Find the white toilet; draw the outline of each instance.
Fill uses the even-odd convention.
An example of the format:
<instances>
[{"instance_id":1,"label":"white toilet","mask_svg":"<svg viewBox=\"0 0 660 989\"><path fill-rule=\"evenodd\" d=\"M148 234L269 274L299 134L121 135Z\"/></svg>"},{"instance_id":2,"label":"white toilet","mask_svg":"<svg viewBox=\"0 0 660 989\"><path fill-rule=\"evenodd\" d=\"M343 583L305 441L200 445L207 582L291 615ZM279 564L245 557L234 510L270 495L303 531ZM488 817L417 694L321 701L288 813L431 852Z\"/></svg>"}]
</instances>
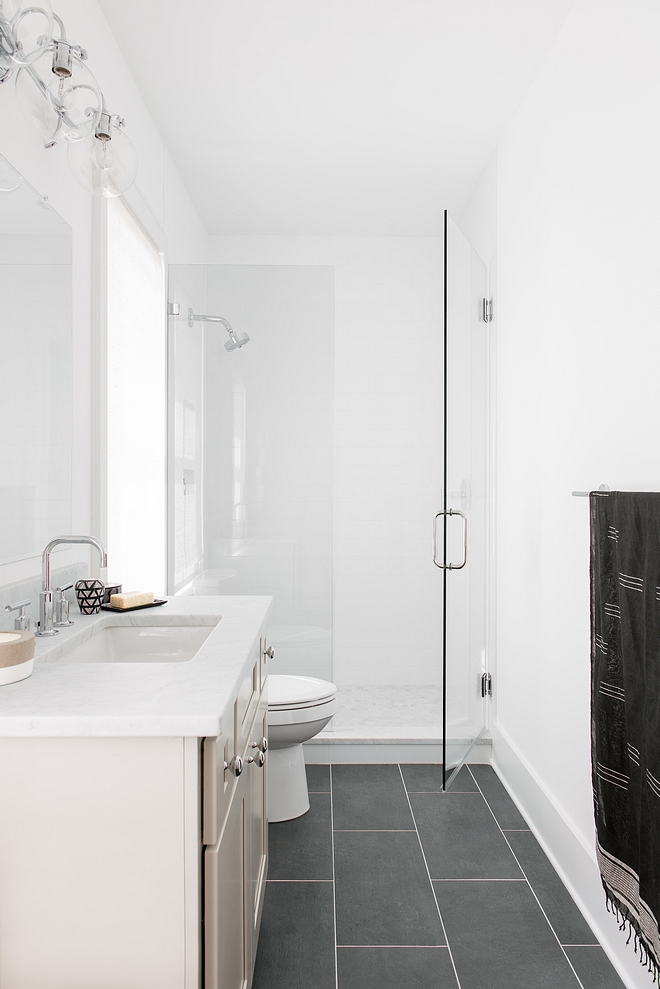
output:
<instances>
[{"instance_id":1,"label":"white toilet","mask_svg":"<svg viewBox=\"0 0 660 989\"><path fill-rule=\"evenodd\" d=\"M268 785L268 819L272 822L285 821L301 816L310 809L302 743L312 738L326 726L337 710L337 688L332 682L306 676L268 675L269 772Z\"/></svg>"}]
</instances>

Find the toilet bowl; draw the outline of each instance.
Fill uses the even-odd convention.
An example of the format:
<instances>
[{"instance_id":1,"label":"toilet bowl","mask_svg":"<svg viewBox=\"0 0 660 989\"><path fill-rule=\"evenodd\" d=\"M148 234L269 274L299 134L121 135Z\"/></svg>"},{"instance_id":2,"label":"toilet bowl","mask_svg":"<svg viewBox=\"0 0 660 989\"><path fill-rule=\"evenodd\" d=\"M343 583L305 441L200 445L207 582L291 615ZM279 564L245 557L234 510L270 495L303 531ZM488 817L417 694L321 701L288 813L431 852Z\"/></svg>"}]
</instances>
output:
<instances>
[{"instance_id":1,"label":"toilet bowl","mask_svg":"<svg viewBox=\"0 0 660 989\"><path fill-rule=\"evenodd\" d=\"M269 675L268 680L269 773L268 786L268 819L272 822L289 820L300 816L310 809L302 743L312 738L326 726L337 710L337 688L333 683L312 677L281 675Z\"/></svg>"}]
</instances>

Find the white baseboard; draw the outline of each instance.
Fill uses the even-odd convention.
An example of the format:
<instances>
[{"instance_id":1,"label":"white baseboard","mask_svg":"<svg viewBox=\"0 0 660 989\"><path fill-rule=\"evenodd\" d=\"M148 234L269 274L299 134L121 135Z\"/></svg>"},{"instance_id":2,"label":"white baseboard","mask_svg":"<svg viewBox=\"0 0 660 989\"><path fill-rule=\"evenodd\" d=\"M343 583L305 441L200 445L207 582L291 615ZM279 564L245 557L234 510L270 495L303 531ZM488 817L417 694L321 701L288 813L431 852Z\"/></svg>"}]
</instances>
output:
<instances>
[{"instance_id":1,"label":"white baseboard","mask_svg":"<svg viewBox=\"0 0 660 989\"><path fill-rule=\"evenodd\" d=\"M594 851L560 813L548 792L500 726L494 723L491 727L493 739L493 766L587 921L628 989L653 989L653 979L634 953L632 941L626 946L627 935L620 931L614 916L606 911L605 899Z\"/></svg>"}]
</instances>

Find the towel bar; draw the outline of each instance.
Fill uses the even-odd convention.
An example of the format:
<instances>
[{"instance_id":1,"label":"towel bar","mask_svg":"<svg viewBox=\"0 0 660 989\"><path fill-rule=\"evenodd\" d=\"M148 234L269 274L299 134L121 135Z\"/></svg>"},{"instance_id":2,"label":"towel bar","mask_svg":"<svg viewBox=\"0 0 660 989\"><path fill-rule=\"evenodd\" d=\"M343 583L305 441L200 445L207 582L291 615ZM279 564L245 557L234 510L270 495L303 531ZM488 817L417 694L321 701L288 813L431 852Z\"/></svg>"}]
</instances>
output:
<instances>
[{"instance_id":1,"label":"towel bar","mask_svg":"<svg viewBox=\"0 0 660 989\"><path fill-rule=\"evenodd\" d=\"M590 491L572 491L572 497L588 497ZM601 484L598 489L598 491L608 491L610 490L609 486L605 484Z\"/></svg>"}]
</instances>

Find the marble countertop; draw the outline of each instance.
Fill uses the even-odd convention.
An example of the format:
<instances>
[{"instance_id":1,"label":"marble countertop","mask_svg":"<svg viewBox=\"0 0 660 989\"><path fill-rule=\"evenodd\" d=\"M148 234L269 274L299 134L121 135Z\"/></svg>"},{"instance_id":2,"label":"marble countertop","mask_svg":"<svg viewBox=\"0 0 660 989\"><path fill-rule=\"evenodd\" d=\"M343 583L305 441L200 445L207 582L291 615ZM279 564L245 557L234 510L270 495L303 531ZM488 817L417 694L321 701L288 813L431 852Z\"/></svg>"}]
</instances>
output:
<instances>
[{"instance_id":1,"label":"marble countertop","mask_svg":"<svg viewBox=\"0 0 660 989\"><path fill-rule=\"evenodd\" d=\"M273 600L269 597L243 596L192 596L170 598L162 607L132 612L124 615L105 611L91 617L71 613L75 624L49 639L36 638L34 672L27 679L0 687L0 736L214 736L220 732L220 720L247 672L252 655L262 633ZM58 664L58 658L109 625L150 626L216 626L191 661L163 663L94 663Z\"/></svg>"}]
</instances>

